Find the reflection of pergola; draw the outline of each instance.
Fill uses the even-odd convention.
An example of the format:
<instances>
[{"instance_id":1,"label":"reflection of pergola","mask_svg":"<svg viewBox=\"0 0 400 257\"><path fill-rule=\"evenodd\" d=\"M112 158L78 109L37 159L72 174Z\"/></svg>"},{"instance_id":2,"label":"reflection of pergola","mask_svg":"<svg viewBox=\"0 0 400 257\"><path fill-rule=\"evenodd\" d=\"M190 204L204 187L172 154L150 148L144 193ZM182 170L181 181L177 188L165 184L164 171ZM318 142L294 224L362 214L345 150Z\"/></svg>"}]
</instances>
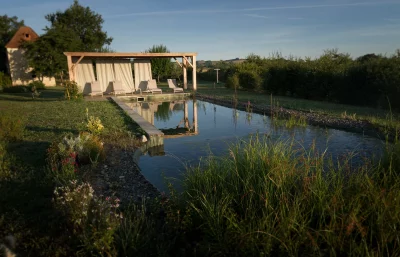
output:
<instances>
[{"instance_id":1,"label":"reflection of pergola","mask_svg":"<svg viewBox=\"0 0 400 257\"><path fill-rule=\"evenodd\" d=\"M193 121L191 126L189 119L189 110L188 101L182 100L184 101L176 101L180 104L183 104L184 107L183 112L183 119L181 120L176 128L178 128L182 123L184 128L192 130L190 133L175 135L164 135L164 138L178 137L190 135L196 135L199 133L198 128L198 117L197 102L194 98L193 103ZM125 104L134 110L138 114L151 124L154 126L155 114L158 110L157 110L160 105L159 102L126 102ZM171 105L176 103L170 102L169 110L172 110Z\"/></svg>"},{"instance_id":2,"label":"reflection of pergola","mask_svg":"<svg viewBox=\"0 0 400 257\"><path fill-rule=\"evenodd\" d=\"M109 53L87 52L63 52L67 57L68 65L69 77L71 81L76 81L76 66L80 63L83 58L88 59L94 59L98 58L105 59L128 59L132 58L139 59L165 58L174 59L179 65L182 69L183 73L183 83L184 89L187 89L187 69L189 66L193 68L192 83L194 91L197 87L196 66L196 61L197 53L189 52L191 53ZM181 58L181 62L177 59L177 58ZM75 62L73 60L79 58Z\"/></svg>"}]
</instances>

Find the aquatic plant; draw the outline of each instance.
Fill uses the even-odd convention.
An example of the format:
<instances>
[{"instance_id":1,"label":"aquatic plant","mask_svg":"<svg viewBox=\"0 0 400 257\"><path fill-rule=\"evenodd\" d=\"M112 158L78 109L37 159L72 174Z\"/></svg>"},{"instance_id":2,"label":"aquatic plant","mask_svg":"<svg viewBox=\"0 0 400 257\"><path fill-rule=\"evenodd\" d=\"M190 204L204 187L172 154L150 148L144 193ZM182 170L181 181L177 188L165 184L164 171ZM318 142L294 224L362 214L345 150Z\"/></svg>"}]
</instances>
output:
<instances>
[{"instance_id":1,"label":"aquatic plant","mask_svg":"<svg viewBox=\"0 0 400 257\"><path fill-rule=\"evenodd\" d=\"M400 167L374 165L369 162L358 168L352 167L348 158L338 162L313 149L306 151L292 141L274 142L254 136L249 142L241 142L231 147L229 156L223 158L209 157L202 169L193 167L185 176L183 198L192 207L194 226L201 229L203 246L210 250L210 255L218 253L227 256L254 256L260 253L273 256L319 256L323 255L336 256L344 255L349 256L393 256L400 252L399 237L400 213L400 177L397 172Z\"/></svg>"}]
</instances>

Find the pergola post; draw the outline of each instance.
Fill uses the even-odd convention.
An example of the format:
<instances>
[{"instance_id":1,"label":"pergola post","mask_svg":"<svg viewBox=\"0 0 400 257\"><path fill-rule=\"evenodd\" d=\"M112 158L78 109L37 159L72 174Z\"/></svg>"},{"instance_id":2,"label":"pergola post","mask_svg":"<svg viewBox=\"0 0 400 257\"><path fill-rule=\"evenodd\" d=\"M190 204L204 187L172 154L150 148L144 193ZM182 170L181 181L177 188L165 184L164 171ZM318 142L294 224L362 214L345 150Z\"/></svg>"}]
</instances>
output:
<instances>
[{"instance_id":1,"label":"pergola post","mask_svg":"<svg viewBox=\"0 0 400 257\"><path fill-rule=\"evenodd\" d=\"M194 133L197 134L198 132L198 124L197 107L197 102L194 98L193 103L193 125Z\"/></svg>"},{"instance_id":2,"label":"pergola post","mask_svg":"<svg viewBox=\"0 0 400 257\"><path fill-rule=\"evenodd\" d=\"M187 89L187 65L186 60L183 56L182 58L183 74L183 88L186 89Z\"/></svg>"},{"instance_id":3,"label":"pergola post","mask_svg":"<svg viewBox=\"0 0 400 257\"><path fill-rule=\"evenodd\" d=\"M188 104L186 100L184 103L184 124L185 128L189 128L189 124L188 113Z\"/></svg>"},{"instance_id":4,"label":"pergola post","mask_svg":"<svg viewBox=\"0 0 400 257\"><path fill-rule=\"evenodd\" d=\"M192 67L193 69L192 74L192 78L193 90L197 91L197 75L196 60L196 56L192 56Z\"/></svg>"},{"instance_id":5,"label":"pergola post","mask_svg":"<svg viewBox=\"0 0 400 257\"><path fill-rule=\"evenodd\" d=\"M71 81L75 81L73 66L72 61L72 56L68 55L67 56L68 70L69 76L69 80Z\"/></svg>"}]
</instances>

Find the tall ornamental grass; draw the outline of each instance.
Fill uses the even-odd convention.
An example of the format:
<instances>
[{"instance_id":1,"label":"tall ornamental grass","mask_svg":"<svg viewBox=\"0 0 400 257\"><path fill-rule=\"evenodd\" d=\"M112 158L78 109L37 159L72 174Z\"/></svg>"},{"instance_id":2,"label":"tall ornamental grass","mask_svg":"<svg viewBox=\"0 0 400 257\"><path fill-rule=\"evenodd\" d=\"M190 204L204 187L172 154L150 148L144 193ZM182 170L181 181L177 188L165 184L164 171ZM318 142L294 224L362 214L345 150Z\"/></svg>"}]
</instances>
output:
<instances>
[{"instance_id":1,"label":"tall ornamental grass","mask_svg":"<svg viewBox=\"0 0 400 257\"><path fill-rule=\"evenodd\" d=\"M183 199L191 207L193 226L200 229L203 234L202 247L206 248L211 255L224 256L400 256L400 206L399 147L395 146L381 163L372 163L368 161L360 167L351 167L349 159L333 160L313 149L307 151L292 141L276 142L255 137L246 142L241 142L231 147L229 154L226 158L209 157L204 168L190 169L185 177Z\"/></svg>"}]
</instances>

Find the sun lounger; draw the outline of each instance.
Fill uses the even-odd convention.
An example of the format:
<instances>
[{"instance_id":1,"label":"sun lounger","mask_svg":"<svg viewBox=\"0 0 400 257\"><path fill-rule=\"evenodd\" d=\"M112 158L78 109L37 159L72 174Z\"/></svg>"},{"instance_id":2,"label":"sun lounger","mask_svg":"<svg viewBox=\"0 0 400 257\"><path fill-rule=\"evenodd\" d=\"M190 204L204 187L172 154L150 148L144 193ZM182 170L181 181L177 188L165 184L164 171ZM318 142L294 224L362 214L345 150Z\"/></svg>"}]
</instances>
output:
<instances>
[{"instance_id":1,"label":"sun lounger","mask_svg":"<svg viewBox=\"0 0 400 257\"><path fill-rule=\"evenodd\" d=\"M139 84L139 88L140 94L143 93L153 93L157 92L162 93L162 91L161 89L157 87L156 80L152 79L154 80L143 81Z\"/></svg>"},{"instance_id":2,"label":"sun lounger","mask_svg":"<svg viewBox=\"0 0 400 257\"><path fill-rule=\"evenodd\" d=\"M113 91L114 95L121 94L125 94L126 96L126 92L125 89L124 89L121 81L113 81Z\"/></svg>"},{"instance_id":3,"label":"sun lounger","mask_svg":"<svg viewBox=\"0 0 400 257\"><path fill-rule=\"evenodd\" d=\"M167 79L169 88L172 88L174 93L179 92L183 92L181 93L185 92L183 90L183 88L177 87L176 80L177 79Z\"/></svg>"},{"instance_id":4,"label":"sun lounger","mask_svg":"<svg viewBox=\"0 0 400 257\"><path fill-rule=\"evenodd\" d=\"M147 85L147 89L152 93L153 93L157 92L162 93L162 90L161 89L157 87L157 84L155 79L151 79L153 80L149 80Z\"/></svg>"},{"instance_id":5,"label":"sun lounger","mask_svg":"<svg viewBox=\"0 0 400 257\"><path fill-rule=\"evenodd\" d=\"M103 96L103 91L101 87L99 82L98 81L94 81L90 83L91 87L91 93L88 94L92 96L95 95L99 95Z\"/></svg>"}]
</instances>

